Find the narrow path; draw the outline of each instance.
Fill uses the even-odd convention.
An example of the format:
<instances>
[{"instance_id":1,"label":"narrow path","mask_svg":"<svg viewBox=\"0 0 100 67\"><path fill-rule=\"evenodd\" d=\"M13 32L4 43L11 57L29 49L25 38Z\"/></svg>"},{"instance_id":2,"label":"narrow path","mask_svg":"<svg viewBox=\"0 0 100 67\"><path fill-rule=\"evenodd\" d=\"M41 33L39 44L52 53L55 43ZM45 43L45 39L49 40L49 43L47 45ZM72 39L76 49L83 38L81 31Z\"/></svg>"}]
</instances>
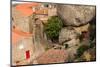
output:
<instances>
[{"instance_id":1,"label":"narrow path","mask_svg":"<svg viewBox=\"0 0 100 67\"><path fill-rule=\"evenodd\" d=\"M44 48L43 44L42 40L43 42L43 27L40 20L38 20L35 22L34 31L34 36L33 37L35 50L34 52L33 59L34 59L41 55L41 54L45 52L45 48ZM35 62L36 64L36 61Z\"/></svg>"}]
</instances>

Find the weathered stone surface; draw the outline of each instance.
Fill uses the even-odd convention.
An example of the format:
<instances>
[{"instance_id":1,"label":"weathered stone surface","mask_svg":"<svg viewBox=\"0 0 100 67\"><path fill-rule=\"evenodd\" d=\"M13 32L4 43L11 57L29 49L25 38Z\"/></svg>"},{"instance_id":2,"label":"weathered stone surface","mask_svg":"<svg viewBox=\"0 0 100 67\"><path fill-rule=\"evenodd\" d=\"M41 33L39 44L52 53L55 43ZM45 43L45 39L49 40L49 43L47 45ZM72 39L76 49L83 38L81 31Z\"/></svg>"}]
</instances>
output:
<instances>
[{"instance_id":1,"label":"weathered stone surface","mask_svg":"<svg viewBox=\"0 0 100 67\"><path fill-rule=\"evenodd\" d=\"M59 34L59 43L62 44L66 42L73 40L71 39L76 39L77 38L77 34L75 30L74 29L69 27L70 28L66 27L64 28L62 28L61 32Z\"/></svg>"},{"instance_id":2,"label":"weathered stone surface","mask_svg":"<svg viewBox=\"0 0 100 67\"><path fill-rule=\"evenodd\" d=\"M70 62L74 61L74 60L77 53L78 46L73 46L75 47L71 47L67 49L68 57L69 60L67 61Z\"/></svg>"},{"instance_id":3,"label":"weathered stone surface","mask_svg":"<svg viewBox=\"0 0 100 67\"><path fill-rule=\"evenodd\" d=\"M86 24L95 16L95 6L85 6L81 5L83 6L75 5L58 5L57 9L58 13L58 17L59 15L63 21L64 19L64 24L67 25L78 26Z\"/></svg>"},{"instance_id":4,"label":"weathered stone surface","mask_svg":"<svg viewBox=\"0 0 100 67\"><path fill-rule=\"evenodd\" d=\"M68 48L76 46L78 46L80 41L79 39L74 38L69 41L63 43L65 46L67 43L68 47Z\"/></svg>"},{"instance_id":5,"label":"weathered stone surface","mask_svg":"<svg viewBox=\"0 0 100 67\"><path fill-rule=\"evenodd\" d=\"M68 59L69 57L68 62L72 62L74 60L75 56L77 53L77 48L79 47L80 41L78 38L78 36L77 31L76 31L71 27L72 28L65 27L64 29L63 27L59 35L59 43L60 43L65 46L68 45L66 49L68 54Z\"/></svg>"},{"instance_id":6,"label":"weathered stone surface","mask_svg":"<svg viewBox=\"0 0 100 67\"><path fill-rule=\"evenodd\" d=\"M90 24L88 22L88 24L77 27L73 27L77 33L82 34L82 32L87 31L89 31Z\"/></svg>"}]
</instances>

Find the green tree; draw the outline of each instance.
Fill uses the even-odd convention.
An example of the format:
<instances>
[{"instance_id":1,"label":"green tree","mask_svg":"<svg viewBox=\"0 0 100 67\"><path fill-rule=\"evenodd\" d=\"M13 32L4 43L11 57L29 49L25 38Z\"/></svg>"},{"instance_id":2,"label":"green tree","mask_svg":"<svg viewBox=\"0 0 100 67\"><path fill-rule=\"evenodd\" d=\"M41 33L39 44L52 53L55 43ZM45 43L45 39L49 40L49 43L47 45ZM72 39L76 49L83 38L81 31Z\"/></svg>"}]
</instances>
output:
<instances>
[{"instance_id":1,"label":"green tree","mask_svg":"<svg viewBox=\"0 0 100 67\"><path fill-rule=\"evenodd\" d=\"M52 40L53 42L56 41L57 41L59 35L59 31L60 31L63 25L61 19L57 16L53 16L49 18L47 22L49 22L45 25L44 30L48 38Z\"/></svg>"}]
</instances>

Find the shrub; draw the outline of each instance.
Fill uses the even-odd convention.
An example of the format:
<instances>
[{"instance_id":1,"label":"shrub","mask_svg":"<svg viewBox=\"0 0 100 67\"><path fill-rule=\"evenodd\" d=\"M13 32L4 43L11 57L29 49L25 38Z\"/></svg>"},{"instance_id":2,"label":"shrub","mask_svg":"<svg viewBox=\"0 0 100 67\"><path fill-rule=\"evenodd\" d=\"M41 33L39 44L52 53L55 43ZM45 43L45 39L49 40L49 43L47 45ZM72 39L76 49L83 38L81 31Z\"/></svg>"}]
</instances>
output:
<instances>
[{"instance_id":1,"label":"shrub","mask_svg":"<svg viewBox=\"0 0 100 67\"><path fill-rule=\"evenodd\" d=\"M51 16L53 17L49 18L47 22L49 22L45 25L44 29L45 33L46 33L47 37L53 41L57 40L59 35L59 31L60 31L63 25L61 19L60 18L56 16Z\"/></svg>"},{"instance_id":2,"label":"shrub","mask_svg":"<svg viewBox=\"0 0 100 67\"><path fill-rule=\"evenodd\" d=\"M91 48L95 47L96 43L95 38L92 42L90 39L90 48Z\"/></svg>"},{"instance_id":3,"label":"shrub","mask_svg":"<svg viewBox=\"0 0 100 67\"><path fill-rule=\"evenodd\" d=\"M85 51L90 48L88 47L90 46L85 45L81 45L77 50L77 56L80 57L84 52Z\"/></svg>"}]
</instances>

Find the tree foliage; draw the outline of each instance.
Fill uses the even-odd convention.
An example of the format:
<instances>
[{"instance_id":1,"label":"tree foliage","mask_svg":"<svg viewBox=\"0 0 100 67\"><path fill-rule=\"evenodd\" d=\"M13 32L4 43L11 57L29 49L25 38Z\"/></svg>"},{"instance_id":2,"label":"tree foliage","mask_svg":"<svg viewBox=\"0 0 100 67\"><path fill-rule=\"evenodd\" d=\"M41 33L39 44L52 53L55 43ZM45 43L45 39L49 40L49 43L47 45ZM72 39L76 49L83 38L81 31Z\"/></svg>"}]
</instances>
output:
<instances>
[{"instance_id":1,"label":"tree foliage","mask_svg":"<svg viewBox=\"0 0 100 67\"><path fill-rule=\"evenodd\" d=\"M44 28L44 30L46 33L47 37L53 41L58 39L59 33L59 32L61 29L63 25L61 19L57 16L52 16L52 17L48 19L47 23Z\"/></svg>"}]
</instances>

